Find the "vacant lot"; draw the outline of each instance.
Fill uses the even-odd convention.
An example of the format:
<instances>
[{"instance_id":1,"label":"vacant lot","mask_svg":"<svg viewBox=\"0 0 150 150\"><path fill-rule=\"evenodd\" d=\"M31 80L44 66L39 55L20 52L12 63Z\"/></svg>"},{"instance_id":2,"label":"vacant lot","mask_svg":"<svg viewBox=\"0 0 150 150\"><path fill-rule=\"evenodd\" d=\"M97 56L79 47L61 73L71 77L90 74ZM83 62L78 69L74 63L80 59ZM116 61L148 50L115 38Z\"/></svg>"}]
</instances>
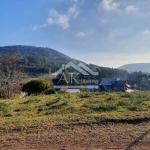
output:
<instances>
[{"instance_id":1,"label":"vacant lot","mask_svg":"<svg viewBox=\"0 0 150 150\"><path fill-rule=\"evenodd\" d=\"M21 99L16 98L9 100L0 100L0 149L5 150L19 149L50 150L70 150L74 149L85 150L117 149L135 149L139 150L144 149L148 150L150 147L150 98L150 92L130 93L92 93L84 92L86 93L70 94L64 94L46 95L32 96Z\"/></svg>"}]
</instances>

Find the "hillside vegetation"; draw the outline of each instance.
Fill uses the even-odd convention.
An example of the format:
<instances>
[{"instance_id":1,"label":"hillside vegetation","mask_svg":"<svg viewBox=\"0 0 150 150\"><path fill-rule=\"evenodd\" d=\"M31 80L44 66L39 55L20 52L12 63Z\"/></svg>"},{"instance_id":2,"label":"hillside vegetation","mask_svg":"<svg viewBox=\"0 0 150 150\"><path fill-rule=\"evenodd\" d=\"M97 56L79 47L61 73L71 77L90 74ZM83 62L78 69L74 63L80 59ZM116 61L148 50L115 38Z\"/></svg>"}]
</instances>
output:
<instances>
[{"instance_id":1,"label":"hillside vegetation","mask_svg":"<svg viewBox=\"0 0 150 150\"><path fill-rule=\"evenodd\" d=\"M5 53L17 54L18 55L24 60L24 64L27 66L26 71L30 76L36 76L42 74L46 74L52 72L54 72L61 67L62 64L65 63L69 62L71 59L71 58L53 49L49 48L45 48L33 46L26 46L18 45L16 46L10 46L0 47L0 55L4 54Z\"/></svg>"},{"instance_id":2,"label":"hillside vegetation","mask_svg":"<svg viewBox=\"0 0 150 150\"><path fill-rule=\"evenodd\" d=\"M0 47L0 56L5 53L10 53L17 54L23 59L24 63L27 67L26 70L26 74L27 72L29 76L38 76L44 74L48 74L52 72L53 73L59 69L63 65L61 64L65 64L71 61L73 61L77 64L81 62L85 64L90 68L91 68L96 71L99 71L100 73L100 77L118 77L123 79L127 79L129 77L129 73L127 71L119 69L108 68L99 66L92 64L87 64L83 62L80 60L73 59L68 56L53 49L49 48L40 47L32 46L17 45L15 46L10 46Z\"/></svg>"}]
</instances>

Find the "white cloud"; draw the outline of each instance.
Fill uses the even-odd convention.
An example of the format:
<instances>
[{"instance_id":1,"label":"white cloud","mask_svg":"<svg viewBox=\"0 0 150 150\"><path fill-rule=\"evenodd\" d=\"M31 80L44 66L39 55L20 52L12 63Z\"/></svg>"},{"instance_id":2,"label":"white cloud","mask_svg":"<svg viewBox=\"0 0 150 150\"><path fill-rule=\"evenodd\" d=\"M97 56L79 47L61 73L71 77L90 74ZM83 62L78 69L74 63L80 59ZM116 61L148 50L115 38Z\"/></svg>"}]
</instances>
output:
<instances>
[{"instance_id":1,"label":"white cloud","mask_svg":"<svg viewBox=\"0 0 150 150\"><path fill-rule=\"evenodd\" d=\"M118 3L116 3L112 0L103 0L100 5L102 6L105 11L112 11L119 12L120 14L121 10L119 8L120 4Z\"/></svg>"},{"instance_id":2,"label":"white cloud","mask_svg":"<svg viewBox=\"0 0 150 150\"><path fill-rule=\"evenodd\" d=\"M49 12L50 16L50 18L48 18L46 22L50 25L55 24L60 26L64 29L66 29L70 27L69 22L69 15L67 14L68 15L64 14L60 14L55 10L51 9Z\"/></svg>"},{"instance_id":3,"label":"white cloud","mask_svg":"<svg viewBox=\"0 0 150 150\"><path fill-rule=\"evenodd\" d=\"M84 3L84 0L70 0L75 3L80 3L78 2L83 3Z\"/></svg>"},{"instance_id":4,"label":"white cloud","mask_svg":"<svg viewBox=\"0 0 150 150\"><path fill-rule=\"evenodd\" d=\"M138 16L149 16L150 14L150 12L141 11L141 7L136 3L134 4L138 6L136 7L133 5L126 5L128 4L122 1L122 0L119 2L116 0L102 0L102 1L99 5L99 9L100 11L103 7L103 11L104 10L107 12L115 12L121 14L127 14L129 15L134 13L135 14Z\"/></svg>"},{"instance_id":5,"label":"white cloud","mask_svg":"<svg viewBox=\"0 0 150 150\"><path fill-rule=\"evenodd\" d=\"M146 35L150 34L150 30L146 30L141 33L142 35Z\"/></svg>"},{"instance_id":6,"label":"white cloud","mask_svg":"<svg viewBox=\"0 0 150 150\"><path fill-rule=\"evenodd\" d=\"M56 11L57 10L51 9L49 12L49 17L47 18L45 23L41 25L34 25L33 30L37 30L48 25L55 25L53 24L61 26L64 29L66 29L70 27L70 23L69 23L72 18L77 18L79 14L77 6L77 4L75 4L75 5L69 8L66 14L61 14ZM78 2L79 0L73 0L74 2ZM82 1L84 0L81 0Z\"/></svg>"},{"instance_id":7,"label":"white cloud","mask_svg":"<svg viewBox=\"0 0 150 150\"><path fill-rule=\"evenodd\" d=\"M126 9L127 14L128 13L137 11L139 9L137 8L132 5L131 6L127 6Z\"/></svg>"},{"instance_id":8,"label":"white cloud","mask_svg":"<svg viewBox=\"0 0 150 150\"><path fill-rule=\"evenodd\" d=\"M55 10L51 9L49 12L50 17L48 18L47 19L46 23L50 25L55 24L60 26L64 29L66 29L70 27L70 23L69 25L70 20L72 17L75 18L78 16L79 12L77 11L77 7L75 4L74 6L69 8L66 14L60 14Z\"/></svg>"},{"instance_id":9,"label":"white cloud","mask_svg":"<svg viewBox=\"0 0 150 150\"><path fill-rule=\"evenodd\" d=\"M66 15L59 15L55 22L57 24L61 26L65 29L70 27L69 22L69 17Z\"/></svg>"},{"instance_id":10,"label":"white cloud","mask_svg":"<svg viewBox=\"0 0 150 150\"><path fill-rule=\"evenodd\" d=\"M53 25L54 21L52 18L48 18L47 21L47 23L51 25L52 23Z\"/></svg>"},{"instance_id":11,"label":"white cloud","mask_svg":"<svg viewBox=\"0 0 150 150\"><path fill-rule=\"evenodd\" d=\"M39 29L47 26L46 22L45 24L39 25L34 25L33 27L34 32L35 31Z\"/></svg>"},{"instance_id":12,"label":"white cloud","mask_svg":"<svg viewBox=\"0 0 150 150\"><path fill-rule=\"evenodd\" d=\"M41 25L34 25L33 30L38 30L40 28L45 27L43 26L54 25L58 25L62 27L64 29L66 29L70 27L70 24L71 20L77 18L79 14L78 7L79 5L84 3L84 0L69 0L75 4L72 7L68 8L67 12L63 14L59 13L58 11L53 9L49 10L49 17L47 18L45 23ZM63 0L56 0L59 2L65 1Z\"/></svg>"},{"instance_id":13,"label":"white cloud","mask_svg":"<svg viewBox=\"0 0 150 150\"><path fill-rule=\"evenodd\" d=\"M75 19L78 15L79 13L77 10L77 6L75 4L74 6L69 8L68 13L69 15L73 15Z\"/></svg>"},{"instance_id":14,"label":"white cloud","mask_svg":"<svg viewBox=\"0 0 150 150\"><path fill-rule=\"evenodd\" d=\"M55 10L51 9L49 12L49 15L54 17L57 16L58 16L58 12Z\"/></svg>"},{"instance_id":15,"label":"white cloud","mask_svg":"<svg viewBox=\"0 0 150 150\"><path fill-rule=\"evenodd\" d=\"M78 37L82 37L86 36L86 33L84 32L78 32L77 35Z\"/></svg>"}]
</instances>

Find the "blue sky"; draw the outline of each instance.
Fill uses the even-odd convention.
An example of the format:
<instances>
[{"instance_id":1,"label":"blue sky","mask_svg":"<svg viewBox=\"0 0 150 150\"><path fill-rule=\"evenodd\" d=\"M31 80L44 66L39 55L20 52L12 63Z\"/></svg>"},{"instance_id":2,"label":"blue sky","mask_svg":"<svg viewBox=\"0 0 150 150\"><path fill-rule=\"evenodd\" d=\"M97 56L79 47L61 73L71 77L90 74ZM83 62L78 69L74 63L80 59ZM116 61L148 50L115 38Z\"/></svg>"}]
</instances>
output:
<instances>
[{"instance_id":1,"label":"blue sky","mask_svg":"<svg viewBox=\"0 0 150 150\"><path fill-rule=\"evenodd\" d=\"M115 68L127 63L150 62L150 0L131 0L127 1L123 0L4 0L0 0L1 5L0 8L0 46L13 45L29 45L53 48L71 57L90 63L96 64L102 66L112 67Z\"/></svg>"}]
</instances>

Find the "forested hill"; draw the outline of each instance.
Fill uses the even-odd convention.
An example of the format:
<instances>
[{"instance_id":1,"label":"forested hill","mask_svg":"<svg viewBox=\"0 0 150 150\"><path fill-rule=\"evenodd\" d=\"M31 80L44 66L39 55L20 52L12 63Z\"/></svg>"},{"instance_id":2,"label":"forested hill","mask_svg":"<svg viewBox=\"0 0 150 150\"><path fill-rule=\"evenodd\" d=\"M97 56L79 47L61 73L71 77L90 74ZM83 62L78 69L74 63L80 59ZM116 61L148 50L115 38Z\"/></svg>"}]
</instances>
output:
<instances>
[{"instance_id":1,"label":"forested hill","mask_svg":"<svg viewBox=\"0 0 150 150\"><path fill-rule=\"evenodd\" d=\"M16 46L10 46L0 47L0 54L7 53L5 52L10 53L14 53L18 54L23 57L32 56L36 56L43 57L47 59L60 62L64 62L65 63L71 60L71 58L66 55L55 50L50 48L39 47L33 46L26 46L18 45Z\"/></svg>"},{"instance_id":2,"label":"forested hill","mask_svg":"<svg viewBox=\"0 0 150 150\"><path fill-rule=\"evenodd\" d=\"M16 46L10 46L0 47L0 55L4 54L5 53L12 53L19 54L25 61L27 65L27 69L26 71L28 72L29 76L37 76L43 74L52 73L58 70L62 65L63 64L65 64L72 60L71 58L66 55L55 50L50 48L45 48L33 46L26 46L18 45ZM118 77L124 79L126 79L128 76L128 72L124 70L118 69L107 68L94 65L95 64L90 65L92 64L89 65L85 63L87 66L95 70L97 70L100 72L100 76L103 77ZM74 60L77 64L80 62L84 63L84 62L77 60L74 59Z\"/></svg>"},{"instance_id":3,"label":"forested hill","mask_svg":"<svg viewBox=\"0 0 150 150\"><path fill-rule=\"evenodd\" d=\"M62 64L67 63L72 60L71 59L71 58L66 55L55 50L54 49L41 47L31 46L17 45L15 46L8 46L0 47L0 55L4 54L5 53L10 53L17 54L23 59L24 59L27 65L27 67L26 72L27 72L29 76L36 76L49 73L54 72L60 68Z\"/></svg>"}]
</instances>

